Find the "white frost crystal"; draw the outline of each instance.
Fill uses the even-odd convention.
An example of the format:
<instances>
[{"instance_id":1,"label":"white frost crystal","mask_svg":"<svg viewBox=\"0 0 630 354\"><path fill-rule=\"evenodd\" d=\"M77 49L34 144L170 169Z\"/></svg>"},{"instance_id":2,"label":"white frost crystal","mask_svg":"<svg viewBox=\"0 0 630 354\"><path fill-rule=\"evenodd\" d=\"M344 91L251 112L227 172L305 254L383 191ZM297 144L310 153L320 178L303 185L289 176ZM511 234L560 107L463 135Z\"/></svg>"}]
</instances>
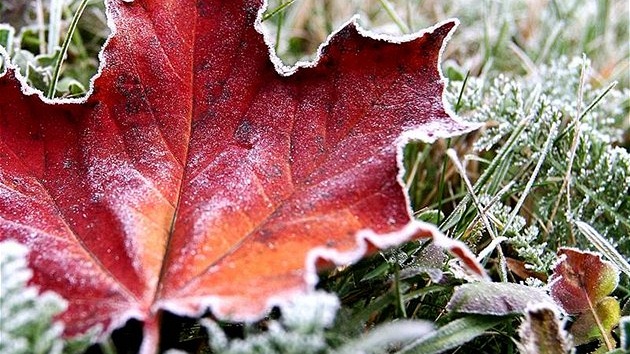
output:
<instances>
[{"instance_id":1,"label":"white frost crystal","mask_svg":"<svg viewBox=\"0 0 630 354\"><path fill-rule=\"evenodd\" d=\"M67 303L58 295L52 292L39 293L38 289L27 285L32 276L32 272L28 267L26 256L28 252L27 248L13 241L9 240L0 243L0 354L55 354L64 352L64 341L60 338L64 328L61 323L52 321L53 317L66 309Z\"/></svg>"},{"instance_id":2,"label":"white frost crystal","mask_svg":"<svg viewBox=\"0 0 630 354\"><path fill-rule=\"evenodd\" d=\"M298 296L288 303L281 306L281 317L279 321L271 321L267 323L268 331L261 333L247 335L245 340L237 339L229 341L221 328L214 322L208 319L202 319L201 323L209 333L210 344L214 351L226 354L264 353L311 354L319 354L328 353L329 349L325 339L324 330L332 325L340 305L338 298L334 295L322 292L317 292Z\"/></svg>"},{"instance_id":3,"label":"white frost crystal","mask_svg":"<svg viewBox=\"0 0 630 354\"><path fill-rule=\"evenodd\" d=\"M325 292L318 291L313 293L297 297L292 301L282 307L282 321L284 325L290 328L300 328L306 326L314 328L325 328L329 327L333 324L335 317L340 305L339 300L336 296Z\"/></svg>"}]
</instances>

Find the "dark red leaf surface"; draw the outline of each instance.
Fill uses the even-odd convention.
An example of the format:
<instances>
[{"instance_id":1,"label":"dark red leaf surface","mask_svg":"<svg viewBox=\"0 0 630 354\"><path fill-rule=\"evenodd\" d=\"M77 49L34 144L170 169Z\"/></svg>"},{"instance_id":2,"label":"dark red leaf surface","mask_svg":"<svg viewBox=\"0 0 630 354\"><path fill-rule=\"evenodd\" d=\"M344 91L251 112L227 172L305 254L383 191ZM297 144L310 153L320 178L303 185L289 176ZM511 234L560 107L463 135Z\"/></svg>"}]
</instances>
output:
<instances>
[{"instance_id":1,"label":"dark red leaf surface","mask_svg":"<svg viewBox=\"0 0 630 354\"><path fill-rule=\"evenodd\" d=\"M63 316L68 336L101 324L107 333L133 317L145 322L144 352L151 352L157 343L158 312L164 310L195 317L210 307L217 316L237 320L254 320L288 297L310 290L316 281L315 265L353 262L371 249L390 246L412 238L433 237L437 244L450 249L478 272L483 272L463 246L440 235L436 228L410 221L409 207L399 179L400 147L410 138L429 140L470 131L473 127L454 120L444 109L442 99L443 83L437 66L442 45L456 23L447 22L421 33L403 38L377 39L351 22L328 41L317 63L284 68L260 33L261 1L167 0L137 0L132 3L107 0L108 14L113 33L102 54L102 69L87 100L42 101L11 66L0 80L0 240L15 239L30 246L35 285L60 293L71 304Z\"/></svg>"}]
</instances>

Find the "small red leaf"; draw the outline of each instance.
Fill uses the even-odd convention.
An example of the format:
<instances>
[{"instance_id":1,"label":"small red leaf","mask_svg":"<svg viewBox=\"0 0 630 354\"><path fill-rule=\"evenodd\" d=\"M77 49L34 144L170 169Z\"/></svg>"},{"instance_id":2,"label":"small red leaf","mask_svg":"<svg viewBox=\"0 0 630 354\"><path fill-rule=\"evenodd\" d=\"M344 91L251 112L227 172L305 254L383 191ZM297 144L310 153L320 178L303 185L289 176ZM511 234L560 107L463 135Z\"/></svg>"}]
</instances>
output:
<instances>
[{"instance_id":1,"label":"small red leaf","mask_svg":"<svg viewBox=\"0 0 630 354\"><path fill-rule=\"evenodd\" d=\"M132 3L107 0L108 15L114 30L102 54L103 65L88 99L41 101L12 65L0 80L0 240L17 239L31 248L30 263L35 273L33 284L59 293L71 303L64 316L68 335L82 332L96 324L104 325L107 333L133 317L145 322L144 352L152 352L157 342L159 311L167 309L181 315L196 316L210 308L220 317L241 320L258 319L271 305L313 288L317 260L338 263L354 262L371 249L391 246L412 238L430 237L459 256L480 275L483 270L464 246L441 235L436 228L410 220L409 207L400 182L401 148L408 139L432 140L469 131L475 127L458 121L446 112L442 103L443 82L437 66L442 45L455 26L453 20L404 38L375 38L352 21L330 38L316 63L304 63L284 68L261 35L261 0L224 1L212 0L137 0Z\"/></svg>"},{"instance_id":2,"label":"small red leaf","mask_svg":"<svg viewBox=\"0 0 630 354\"><path fill-rule=\"evenodd\" d=\"M568 248L560 248L558 254L561 258L554 268L552 276L549 280L551 296L570 314L578 314L593 309L598 302L609 294L616 288L619 281L619 270L609 262L602 260L600 255L589 252Z\"/></svg>"}]
</instances>

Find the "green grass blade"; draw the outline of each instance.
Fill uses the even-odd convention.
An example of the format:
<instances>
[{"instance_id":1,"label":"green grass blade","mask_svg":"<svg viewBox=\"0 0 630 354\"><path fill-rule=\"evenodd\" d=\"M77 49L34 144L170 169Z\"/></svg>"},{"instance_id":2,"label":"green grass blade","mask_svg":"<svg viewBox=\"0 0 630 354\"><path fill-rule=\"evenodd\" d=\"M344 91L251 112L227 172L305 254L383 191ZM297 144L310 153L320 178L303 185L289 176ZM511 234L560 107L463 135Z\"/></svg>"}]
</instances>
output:
<instances>
[{"instance_id":1,"label":"green grass blade","mask_svg":"<svg viewBox=\"0 0 630 354\"><path fill-rule=\"evenodd\" d=\"M471 197L485 228L488 233L493 240L497 238L493 227L484 211L483 206L479 200L470 181L466 175L466 170L462 165L453 149L447 150L447 155L452 161L454 165L460 174L462 179L465 183L468 193ZM496 248L499 259L499 275L502 282L507 282L508 280L506 260L499 243Z\"/></svg>"},{"instance_id":2,"label":"green grass blade","mask_svg":"<svg viewBox=\"0 0 630 354\"><path fill-rule=\"evenodd\" d=\"M379 2L384 10L385 10L394 23L395 23L402 33L409 33L410 31L409 27L405 23L402 19L396 12L393 6L390 1L386 0L379 0Z\"/></svg>"},{"instance_id":3,"label":"green grass blade","mask_svg":"<svg viewBox=\"0 0 630 354\"><path fill-rule=\"evenodd\" d=\"M615 81L608 85L605 90L594 99L584 110L579 116L577 120L572 120L562 132L555 140L554 143L559 141L574 128L576 124L582 120L587 114L599 104L602 100L618 83Z\"/></svg>"},{"instance_id":4,"label":"green grass blade","mask_svg":"<svg viewBox=\"0 0 630 354\"><path fill-rule=\"evenodd\" d=\"M14 28L12 26L5 24L0 24L0 46L6 49L7 57L7 61L12 52L12 47L13 39L15 32ZM5 64L4 61L5 59L0 55L0 73L3 73Z\"/></svg>"},{"instance_id":5,"label":"green grass blade","mask_svg":"<svg viewBox=\"0 0 630 354\"><path fill-rule=\"evenodd\" d=\"M581 233L593 244L593 246L613 263L623 272L630 277L630 265L626 259L600 234L595 229L585 222L580 221L576 221L576 225Z\"/></svg>"},{"instance_id":6,"label":"green grass blade","mask_svg":"<svg viewBox=\"0 0 630 354\"><path fill-rule=\"evenodd\" d=\"M448 158L444 158L442 163L439 183L438 186L438 203L437 210L442 212L443 200L444 196L445 178L447 162ZM448 137L447 142L447 147L446 145L447 150L451 148L452 139ZM436 224L440 225L438 224L442 221L439 213Z\"/></svg>"},{"instance_id":7,"label":"green grass blade","mask_svg":"<svg viewBox=\"0 0 630 354\"><path fill-rule=\"evenodd\" d=\"M297 0L290 0L289 2L283 3L274 9L270 11L263 14L261 22L262 21L263 22L273 17L281 12L294 3Z\"/></svg>"},{"instance_id":8,"label":"green grass blade","mask_svg":"<svg viewBox=\"0 0 630 354\"><path fill-rule=\"evenodd\" d=\"M369 332L360 338L352 341L334 352L334 354L376 353L381 353L386 352L387 348L393 344L408 342L412 341L430 333L433 329L433 323L426 321L420 321L403 320L382 325Z\"/></svg>"},{"instance_id":9,"label":"green grass blade","mask_svg":"<svg viewBox=\"0 0 630 354\"><path fill-rule=\"evenodd\" d=\"M75 14L72 19L65 39L62 45L61 51L56 59L53 71L51 82L46 95L47 98L52 99L55 95L57 84L58 83L62 65L65 58L74 33L77 27L77 25L87 5L89 0L82 0Z\"/></svg>"},{"instance_id":10,"label":"green grass blade","mask_svg":"<svg viewBox=\"0 0 630 354\"><path fill-rule=\"evenodd\" d=\"M625 316L621 318L619 325L621 341L620 345L622 350L629 351L630 351L630 316Z\"/></svg>"},{"instance_id":11,"label":"green grass blade","mask_svg":"<svg viewBox=\"0 0 630 354\"><path fill-rule=\"evenodd\" d=\"M521 120L515 128L505 144L491 163L484 171L475 184L473 189L477 194L493 176L500 165L503 164L507 156L511 154L513 149L521 134L533 116L528 116ZM469 203L472 201L471 196L468 192L462 199L451 215L448 216L440 226L440 230L447 230L456 225L460 221L460 217L464 215Z\"/></svg>"},{"instance_id":12,"label":"green grass blade","mask_svg":"<svg viewBox=\"0 0 630 354\"><path fill-rule=\"evenodd\" d=\"M534 183L545 160L553 145L553 141L558 131L558 124L557 122L551 127L549 135L545 144L543 148L541 156L540 156L532 174L528 181L524 190L516 205L513 209L500 235L500 236L504 236L512 222L513 222L525 201Z\"/></svg>"},{"instance_id":13,"label":"green grass blade","mask_svg":"<svg viewBox=\"0 0 630 354\"><path fill-rule=\"evenodd\" d=\"M7 24L0 24L0 46L4 47L8 54L10 55L13 49L12 47L14 39L15 31L15 30L11 25Z\"/></svg>"},{"instance_id":14,"label":"green grass blade","mask_svg":"<svg viewBox=\"0 0 630 354\"><path fill-rule=\"evenodd\" d=\"M49 7L49 19L48 30L47 49L47 53L50 54L54 53L56 48L59 44L61 29L61 22L62 18L63 8L65 1L59 0L51 0Z\"/></svg>"},{"instance_id":15,"label":"green grass blade","mask_svg":"<svg viewBox=\"0 0 630 354\"><path fill-rule=\"evenodd\" d=\"M423 337L399 351L397 354L438 354L458 347L483 334L488 330L500 323L504 321L504 317L486 316L474 316L457 319L449 323L435 331Z\"/></svg>"},{"instance_id":16,"label":"green grass blade","mask_svg":"<svg viewBox=\"0 0 630 354\"><path fill-rule=\"evenodd\" d=\"M354 313L348 322L355 324L360 323L364 323L376 312L382 311L386 307L396 302L396 295L393 291L388 291L388 292L378 297L372 301L358 312Z\"/></svg>"},{"instance_id":17,"label":"green grass blade","mask_svg":"<svg viewBox=\"0 0 630 354\"><path fill-rule=\"evenodd\" d=\"M601 198L593 191L591 189L575 180L572 180L573 187L586 196L591 200L602 208L627 228L630 228L630 217L619 213L616 207L610 205ZM561 173L565 173L567 167L563 163L550 158L548 161L552 164L553 168L557 169Z\"/></svg>"}]
</instances>

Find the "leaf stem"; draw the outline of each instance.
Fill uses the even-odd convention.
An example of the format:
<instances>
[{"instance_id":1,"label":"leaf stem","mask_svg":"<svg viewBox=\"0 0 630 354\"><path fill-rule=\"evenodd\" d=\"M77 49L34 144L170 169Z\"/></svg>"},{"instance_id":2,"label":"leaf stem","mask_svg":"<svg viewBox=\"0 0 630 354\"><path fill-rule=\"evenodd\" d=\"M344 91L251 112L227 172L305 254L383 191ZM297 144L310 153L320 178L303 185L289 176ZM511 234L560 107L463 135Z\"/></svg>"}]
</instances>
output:
<instances>
[{"instance_id":1,"label":"leaf stem","mask_svg":"<svg viewBox=\"0 0 630 354\"><path fill-rule=\"evenodd\" d=\"M71 40L76 29L78 24L78 22L84 11L87 5L89 0L82 0L76 12L73 17L69 27L68 32L64 41L62 45L61 51L56 58L50 85L47 92L46 97L50 99L54 98L59 77L61 70L62 65L67 53Z\"/></svg>"},{"instance_id":2,"label":"leaf stem","mask_svg":"<svg viewBox=\"0 0 630 354\"><path fill-rule=\"evenodd\" d=\"M606 332L594 306L593 305L591 300L590 297L585 289L584 288L585 298L586 298L591 312L599 330L605 343L608 350L608 351L612 351L615 347L612 343L609 338L610 334Z\"/></svg>"}]
</instances>

